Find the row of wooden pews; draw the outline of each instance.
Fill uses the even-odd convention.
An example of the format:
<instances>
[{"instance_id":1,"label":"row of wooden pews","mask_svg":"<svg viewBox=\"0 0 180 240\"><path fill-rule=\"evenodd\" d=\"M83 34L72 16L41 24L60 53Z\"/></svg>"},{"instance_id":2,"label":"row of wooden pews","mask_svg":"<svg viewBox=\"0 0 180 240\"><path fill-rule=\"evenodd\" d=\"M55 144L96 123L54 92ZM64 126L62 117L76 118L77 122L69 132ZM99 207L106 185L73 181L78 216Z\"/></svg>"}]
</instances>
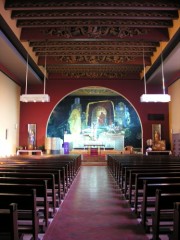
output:
<instances>
[{"instance_id":1,"label":"row of wooden pews","mask_svg":"<svg viewBox=\"0 0 180 240\"><path fill-rule=\"evenodd\" d=\"M11 203L10 205L5 207L1 209L0 210L0 221L1 225L0 229L4 232L1 232L1 239L18 239L19 238L18 233L18 215L17 204L15 203ZM8 236L8 238L7 237L7 233L9 233Z\"/></svg>"},{"instance_id":2,"label":"row of wooden pews","mask_svg":"<svg viewBox=\"0 0 180 240\"><path fill-rule=\"evenodd\" d=\"M176 157L171 155L156 155L151 156L141 155L108 155L107 160L108 168L114 178L117 185L120 189L125 198L129 203L129 205L138 218L147 234L151 235L153 240L159 240L161 235L166 235L172 240L176 240L180 239L180 157Z\"/></svg>"},{"instance_id":3,"label":"row of wooden pews","mask_svg":"<svg viewBox=\"0 0 180 240\"><path fill-rule=\"evenodd\" d=\"M38 233L45 233L50 221L55 215L70 188L72 183L80 168L81 164L81 155L47 155L41 156L37 155L27 156L23 155L21 156L16 156L9 158L4 158L0 159L0 222L4 221L0 226L0 239L5 239L16 240L23 239L23 235L27 234L31 234L33 240L38 240Z\"/></svg>"}]
</instances>

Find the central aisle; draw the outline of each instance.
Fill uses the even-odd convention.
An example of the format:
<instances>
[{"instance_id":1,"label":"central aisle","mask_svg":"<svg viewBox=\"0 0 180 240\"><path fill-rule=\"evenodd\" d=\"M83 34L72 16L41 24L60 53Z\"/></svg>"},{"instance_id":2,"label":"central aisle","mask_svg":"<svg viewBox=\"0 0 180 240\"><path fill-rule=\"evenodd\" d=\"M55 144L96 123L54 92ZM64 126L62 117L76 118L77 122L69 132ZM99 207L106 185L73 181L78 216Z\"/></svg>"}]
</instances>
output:
<instances>
[{"instance_id":1,"label":"central aisle","mask_svg":"<svg viewBox=\"0 0 180 240\"><path fill-rule=\"evenodd\" d=\"M148 239L136 219L132 216L131 211L125 200L121 199L120 191L115 188L113 179L109 173L106 166L82 166L64 201L50 226L47 230L43 239L44 240L146 240Z\"/></svg>"}]
</instances>

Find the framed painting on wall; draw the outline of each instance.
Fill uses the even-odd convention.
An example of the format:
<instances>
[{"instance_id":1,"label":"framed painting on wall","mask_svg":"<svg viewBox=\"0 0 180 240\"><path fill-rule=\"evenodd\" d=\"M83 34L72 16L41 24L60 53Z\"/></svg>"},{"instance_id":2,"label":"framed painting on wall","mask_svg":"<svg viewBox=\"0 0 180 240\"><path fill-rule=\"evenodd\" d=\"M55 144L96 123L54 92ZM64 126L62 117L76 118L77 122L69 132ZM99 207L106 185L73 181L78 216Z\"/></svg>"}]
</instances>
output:
<instances>
[{"instance_id":1,"label":"framed painting on wall","mask_svg":"<svg viewBox=\"0 0 180 240\"><path fill-rule=\"evenodd\" d=\"M28 124L28 149L35 149L36 145L36 124Z\"/></svg>"},{"instance_id":2,"label":"framed painting on wall","mask_svg":"<svg viewBox=\"0 0 180 240\"><path fill-rule=\"evenodd\" d=\"M155 143L161 140L161 124L152 124L152 139L154 143Z\"/></svg>"}]
</instances>

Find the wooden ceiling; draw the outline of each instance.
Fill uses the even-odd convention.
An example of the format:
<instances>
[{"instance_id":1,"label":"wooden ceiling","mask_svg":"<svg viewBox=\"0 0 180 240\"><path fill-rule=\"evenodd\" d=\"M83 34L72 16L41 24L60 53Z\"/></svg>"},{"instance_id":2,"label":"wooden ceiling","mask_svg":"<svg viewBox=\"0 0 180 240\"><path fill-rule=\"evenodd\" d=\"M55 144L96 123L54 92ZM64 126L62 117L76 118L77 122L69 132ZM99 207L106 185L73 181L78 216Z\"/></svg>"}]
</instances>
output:
<instances>
[{"instance_id":1,"label":"wooden ceiling","mask_svg":"<svg viewBox=\"0 0 180 240\"><path fill-rule=\"evenodd\" d=\"M46 68L50 78L71 79L113 79L132 80L140 79L140 74L143 69L143 51L146 66L151 66L151 58L155 52L161 41L169 41L168 29L173 26L173 20L178 19L178 12L180 5L178 0L133 0L129 1L123 0L103 0L91 1L79 0L75 1L63 0L30 0L26 1L22 0L5 0L5 9L11 12L11 17L16 23L17 27L21 29L21 42L28 42L38 58L38 66L47 64Z\"/></svg>"}]
</instances>

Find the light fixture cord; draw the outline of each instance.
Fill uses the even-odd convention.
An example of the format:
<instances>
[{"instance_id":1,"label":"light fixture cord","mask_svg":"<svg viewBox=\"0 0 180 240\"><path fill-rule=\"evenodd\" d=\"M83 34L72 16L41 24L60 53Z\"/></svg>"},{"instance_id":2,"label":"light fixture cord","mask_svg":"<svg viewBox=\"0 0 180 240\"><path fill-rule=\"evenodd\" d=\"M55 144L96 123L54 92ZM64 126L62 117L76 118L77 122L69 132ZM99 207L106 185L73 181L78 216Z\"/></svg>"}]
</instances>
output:
<instances>
[{"instance_id":1,"label":"light fixture cord","mask_svg":"<svg viewBox=\"0 0 180 240\"><path fill-rule=\"evenodd\" d=\"M46 54L45 56L45 60L44 73L44 93L45 95L46 83Z\"/></svg>"},{"instance_id":2,"label":"light fixture cord","mask_svg":"<svg viewBox=\"0 0 180 240\"><path fill-rule=\"evenodd\" d=\"M29 65L28 60L28 55L27 53L27 57L26 70L26 79L25 90L25 94L27 94L27 86L28 72L28 63Z\"/></svg>"},{"instance_id":3,"label":"light fixture cord","mask_svg":"<svg viewBox=\"0 0 180 240\"><path fill-rule=\"evenodd\" d=\"M165 94L165 85L164 72L164 66L163 62L162 49L161 52L161 57L162 71L162 82L163 94Z\"/></svg>"},{"instance_id":4,"label":"light fixture cord","mask_svg":"<svg viewBox=\"0 0 180 240\"><path fill-rule=\"evenodd\" d=\"M143 64L144 78L144 89L145 95L147 93L146 84L146 76L145 67L145 63L144 50L144 46L143 48Z\"/></svg>"}]
</instances>

